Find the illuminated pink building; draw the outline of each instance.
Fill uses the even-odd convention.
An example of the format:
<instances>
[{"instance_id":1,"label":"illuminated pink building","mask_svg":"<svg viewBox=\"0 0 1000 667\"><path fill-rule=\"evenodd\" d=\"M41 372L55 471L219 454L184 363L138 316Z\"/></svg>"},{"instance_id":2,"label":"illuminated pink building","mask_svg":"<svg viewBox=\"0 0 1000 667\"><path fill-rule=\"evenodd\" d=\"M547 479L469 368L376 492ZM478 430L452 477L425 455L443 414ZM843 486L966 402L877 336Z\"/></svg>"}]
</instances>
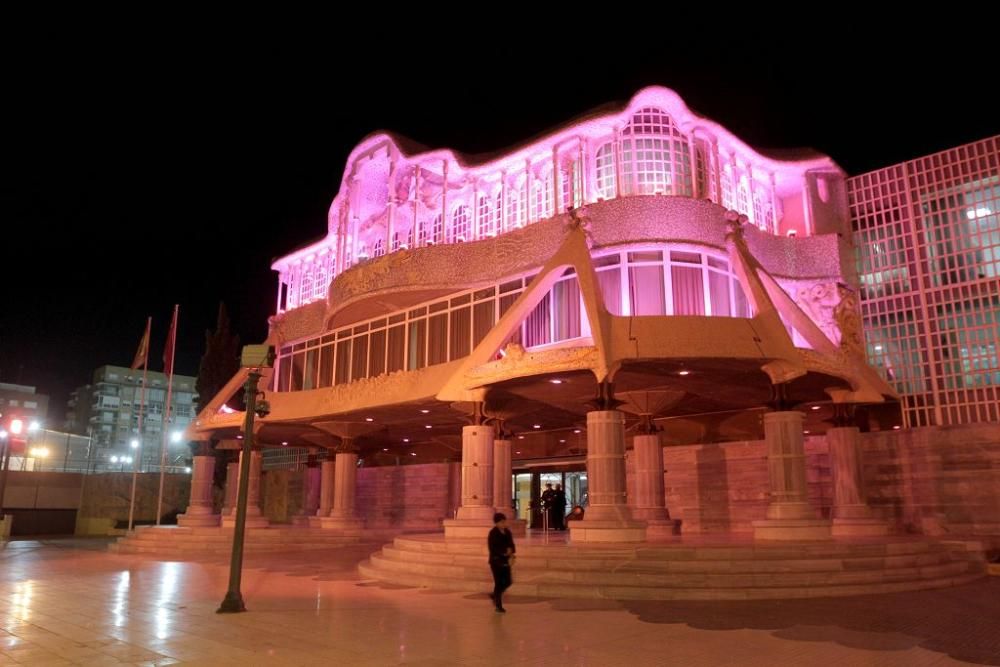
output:
<instances>
[{"instance_id":1,"label":"illuminated pink building","mask_svg":"<svg viewBox=\"0 0 1000 667\"><path fill-rule=\"evenodd\" d=\"M830 158L807 151L767 153L751 148L724 128L690 110L674 92L656 87L642 90L623 106L599 109L520 147L484 157L423 148L389 133L373 133L350 153L323 239L276 260L280 292L268 339L278 352L276 368L266 378L271 413L262 420L258 438L265 448L337 452L305 472L306 496L297 522L344 534L381 529L445 530L419 539L401 539L365 566L366 574L389 581L437 586L465 575L433 574L431 551L454 564L486 533L497 508L541 529L537 503L543 482L565 483L570 504L586 505L585 519L570 526L570 542L590 548L657 543L693 533L745 534L764 544L834 539L838 569L850 555L852 537L877 538L891 552L893 531L933 532L926 518L936 500L896 498L866 471L867 461L894 455L893 443L911 436L898 407L903 395L911 424L917 399L899 360L895 329L880 328L881 343L867 342L868 356L884 374L867 364L858 289L863 288L865 321L873 322L887 278L873 270L864 244L883 243L882 219L871 183L881 172L850 180ZM226 406L246 377L243 371L212 401L188 434L235 448L244 416ZM180 522L189 526L219 525L210 500L211 457L196 457L191 506ZM942 555L939 570L900 575L910 587L942 585L973 574L967 561ZM268 525L256 499L262 457L254 453L250 484L255 526ZM990 480L991 502L1000 527L999 481ZM849 577L833 580L840 589L815 594L850 594ZM995 227L995 189L986 207Z\"/></svg>"}]
</instances>

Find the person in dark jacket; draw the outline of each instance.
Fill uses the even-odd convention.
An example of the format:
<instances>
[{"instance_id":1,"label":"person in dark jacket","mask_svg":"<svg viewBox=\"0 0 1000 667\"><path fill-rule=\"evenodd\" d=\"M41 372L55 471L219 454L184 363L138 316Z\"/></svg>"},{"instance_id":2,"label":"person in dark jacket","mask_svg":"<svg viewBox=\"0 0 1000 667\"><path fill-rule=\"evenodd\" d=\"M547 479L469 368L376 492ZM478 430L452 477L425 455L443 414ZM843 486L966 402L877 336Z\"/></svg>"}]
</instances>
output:
<instances>
[{"instance_id":1,"label":"person in dark jacket","mask_svg":"<svg viewBox=\"0 0 1000 667\"><path fill-rule=\"evenodd\" d=\"M565 519L567 500L565 492L561 484L557 484L553 493L551 503L552 508L551 512L550 525L553 530L561 531L565 529Z\"/></svg>"},{"instance_id":2,"label":"person in dark jacket","mask_svg":"<svg viewBox=\"0 0 1000 667\"><path fill-rule=\"evenodd\" d=\"M502 513L496 513L493 518L495 525L488 534L489 563L494 581L494 589L491 596L497 613L506 613L502 603L502 594L512 584L511 567L511 562L515 557L516 550L511 532L507 526L507 517Z\"/></svg>"}]
</instances>

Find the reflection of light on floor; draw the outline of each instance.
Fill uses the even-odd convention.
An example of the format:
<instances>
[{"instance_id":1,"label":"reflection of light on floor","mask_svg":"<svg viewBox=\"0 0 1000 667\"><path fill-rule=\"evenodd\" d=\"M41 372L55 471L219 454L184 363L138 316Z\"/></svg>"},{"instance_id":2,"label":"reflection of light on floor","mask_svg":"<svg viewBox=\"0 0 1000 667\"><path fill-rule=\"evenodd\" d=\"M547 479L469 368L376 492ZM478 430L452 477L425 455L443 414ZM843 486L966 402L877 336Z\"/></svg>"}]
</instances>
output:
<instances>
[{"instance_id":1,"label":"reflection of light on floor","mask_svg":"<svg viewBox=\"0 0 1000 667\"><path fill-rule=\"evenodd\" d=\"M14 586L14 595L10 598L12 603L10 609L11 615L10 620L28 620L31 613L31 603L34 585L34 580L27 580Z\"/></svg>"},{"instance_id":2,"label":"reflection of light on floor","mask_svg":"<svg viewBox=\"0 0 1000 667\"><path fill-rule=\"evenodd\" d=\"M156 636L160 639L166 639L169 635L170 616L166 607L173 599L177 589L178 577L180 569L180 562L166 562L161 564L158 596L156 600Z\"/></svg>"},{"instance_id":3,"label":"reflection of light on floor","mask_svg":"<svg viewBox=\"0 0 1000 667\"><path fill-rule=\"evenodd\" d=\"M127 606L128 596L130 585L130 571L122 571L119 576L118 584L115 589L114 605L112 611L115 616L115 626L120 627L125 623L125 613Z\"/></svg>"}]
</instances>

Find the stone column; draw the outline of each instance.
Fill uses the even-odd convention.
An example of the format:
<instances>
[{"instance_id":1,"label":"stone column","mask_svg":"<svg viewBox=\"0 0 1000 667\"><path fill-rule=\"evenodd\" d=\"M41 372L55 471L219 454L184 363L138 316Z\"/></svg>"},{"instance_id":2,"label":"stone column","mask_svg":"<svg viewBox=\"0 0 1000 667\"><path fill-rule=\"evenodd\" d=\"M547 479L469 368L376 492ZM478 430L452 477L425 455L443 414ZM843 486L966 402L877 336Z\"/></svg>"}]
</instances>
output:
<instances>
[{"instance_id":1,"label":"stone column","mask_svg":"<svg viewBox=\"0 0 1000 667\"><path fill-rule=\"evenodd\" d=\"M321 519L321 526L325 529L329 529L357 531L363 527L363 521L356 516L355 511L356 499L357 465L358 455L351 438L345 437L337 451L335 459L333 498L333 503L329 516Z\"/></svg>"},{"instance_id":2,"label":"stone column","mask_svg":"<svg viewBox=\"0 0 1000 667\"><path fill-rule=\"evenodd\" d=\"M262 514L260 506L260 481L262 465L262 452L254 449L251 453L250 464L246 522L246 528L265 528L269 526L269 522ZM235 527L236 515L235 510L231 515L223 518L222 523L223 527L230 528ZM243 452L239 454L242 461Z\"/></svg>"},{"instance_id":3,"label":"stone column","mask_svg":"<svg viewBox=\"0 0 1000 667\"><path fill-rule=\"evenodd\" d=\"M321 462L320 473L320 493L319 506L315 514L310 520L310 526L317 527L321 525L320 518L329 516L333 504L336 461L327 459Z\"/></svg>"},{"instance_id":4,"label":"stone column","mask_svg":"<svg viewBox=\"0 0 1000 667\"><path fill-rule=\"evenodd\" d=\"M818 519L816 512L808 502L803 435L804 414L796 411L777 411L764 414L764 430L767 449L770 489L770 501L765 520L753 522L755 539L768 540L806 540L829 539L831 535L831 524L829 520Z\"/></svg>"},{"instance_id":5,"label":"stone column","mask_svg":"<svg viewBox=\"0 0 1000 667\"><path fill-rule=\"evenodd\" d=\"M665 503L663 450L659 434L653 433L636 435L633 440L633 449L635 480L635 496L630 504L634 519L647 521L647 537L673 535L675 522L671 520Z\"/></svg>"},{"instance_id":6,"label":"stone column","mask_svg":"<svg viewBox=\"0 0 1000 667\"><path fill-rule=\"evenodd\" d=\"M887 522L875 517L866 500L865 492L859 428L851 426L830 428L826 434L833 485L833 535L838 536L861 536L886 535L889 531Z\"/></svg>"},{"instance_id":7,"label":"stone column","mask_svg":"<svg viewBox=\"0 0 1000 667\"><path fill-rule=\"evenodd\" d=\"M179 526L189 527L220 526L220 515L214 512L213 492L213 484L215 461L215 456L193 456L190 496L190 501L185 513L177 517Z\"/></svg>"},{"instance_id":8,"label":"stone column","mask_svg":"<svg viewBox=\"0 0 1000 667\"><path fill-rule=\"evenodd\" d=\"M223 517L227 516L234 515L237 500L238 488L239 462L229 462L226 468L226 480L224 505L222 511Z\"/></svg>"},{"instance_id":9,"label":"stone column","mask_svg":"<svg viewBox=\"0 0 1000 667\"><path fill-rule=\"evenodd\" d=\"M617 410L599 410L587 413L587 465L589 506L582 521L570 522L571 540L575 542L640 542L646 539L645 523L633 520L627 503L626 484L624 414Z\"/></svg>"},{"instance_id":10,"label":"stone column","mask_svg":"<svg viewBox=\"0 0 1000 667\"><path fill-rule=\"evenodd\" d=\"M495 511L493 495L494 483L494 430L491 426L481 424L463 427L462 438L462 497L456 520L444 520L445 537L470 538L485 537L493 525L492 517Z\"/></svg>"},{"instance_id":11,"label":"stone column","mask_svg":"<svg viewBox=\"0 0 1000 667\"><path fill-rule=\"evenodd\" d=\"M504 513L508 518L509 527L515 535L524 535L526 530L526 522L517 518L513 507L512 488L512 458L511 454L512 442L504 435L499 435L493 442L494 483L493 488L493 501L496 512Z\"/></svg>"},{"instance_id":12,"label":"stone column","mask_svg":"<svg viewBox=\"0 0 1000 667\"><path fill-rule=\"evenodd\" d=\"M321 469L314 453L309 453L308 461L303 480L303 489L302 508L300 514L292 519L295 525L308 525L310 519L315 518L319 507L321 476Z\"/></svg>"}]
</instances>

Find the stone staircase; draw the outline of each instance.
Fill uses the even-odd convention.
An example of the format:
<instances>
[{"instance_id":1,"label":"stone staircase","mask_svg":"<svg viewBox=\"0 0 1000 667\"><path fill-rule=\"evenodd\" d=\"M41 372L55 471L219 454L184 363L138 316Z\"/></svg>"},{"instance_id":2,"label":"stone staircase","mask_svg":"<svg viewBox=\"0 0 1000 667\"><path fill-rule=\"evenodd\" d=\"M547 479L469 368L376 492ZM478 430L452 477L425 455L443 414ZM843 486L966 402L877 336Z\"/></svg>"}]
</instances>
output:
<instances>
[{"instance_id":1,"label":"stone staircase","mask_svg":"<svg viewBox=\"0 0 1000 667\"><path fill-rule=\"evenodd\" d=\"M137 528L108 546L111 552L122 554L144 554L184 559L222 555L227 556L231 553L233 530L219 527L195 527L150 526ZM273 526L265 528L250 528L246 530L245 553L283 552L327 549L361 542L360 536L338 534L318 529L293 526Z\"/></svg>"},{"instance_id":2,"label":"stone staircase","mask_svg":"<svg viewBox=\"0 0 1000 667\"><path fill-rule=\"evenodd\" d=\"M731 544L675 543L624 545L519 544L511 593L536 597L595 598L623 600L733 600L844 596L949 587L984 577L985 563L981 542L942 541L926 538L892 538L887 539L763 545L747 542ZM440 535L400 536L358 566L361 576L387 583L435 589L486 593L492 589L485 544L479 540L446 540Z\"/></svg>"}]
</instances>

